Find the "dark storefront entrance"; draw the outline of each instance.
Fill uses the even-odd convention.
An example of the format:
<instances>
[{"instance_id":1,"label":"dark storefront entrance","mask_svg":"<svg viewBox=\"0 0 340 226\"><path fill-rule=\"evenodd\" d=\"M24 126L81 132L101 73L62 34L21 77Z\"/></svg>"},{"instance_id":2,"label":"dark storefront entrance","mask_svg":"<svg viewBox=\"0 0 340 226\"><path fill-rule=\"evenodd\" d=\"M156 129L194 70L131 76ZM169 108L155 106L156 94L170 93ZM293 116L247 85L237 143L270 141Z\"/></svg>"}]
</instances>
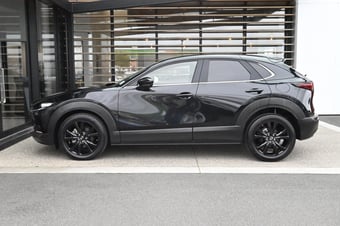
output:
<instances>
[{"instance_id":1,"label":"dark storefront entrance","mask_svg":"<svg viewBox=\"0 0 340 226\"><path fill-rule=\"evenodd\" d=\"M69 13L65 10L49 1L13 0L2 0L0 4L0 116L0 148L8 145L23 135L29 135L31 128L30 105L33 101L58 92L62 92L71 87L69 80L69 71L73 67L68 65L69 47L68 49L67 35L70 27Z\"/></svg>"},{"instance_id":2,"label":"dark storefront entrance","mask_svg":"<svg viewBox=\"0 0 340 226\"><path fill-rule=\"evenodd\" d=\"M1 17L0 38L0 102L1 106L0 111L0 139L14 132L23 128L29 122L28 103L29 98L28 94L27 53L27 38L25 6L22 0L5 0L1 2L0 13Z\"/></svg>"}]
</instances>

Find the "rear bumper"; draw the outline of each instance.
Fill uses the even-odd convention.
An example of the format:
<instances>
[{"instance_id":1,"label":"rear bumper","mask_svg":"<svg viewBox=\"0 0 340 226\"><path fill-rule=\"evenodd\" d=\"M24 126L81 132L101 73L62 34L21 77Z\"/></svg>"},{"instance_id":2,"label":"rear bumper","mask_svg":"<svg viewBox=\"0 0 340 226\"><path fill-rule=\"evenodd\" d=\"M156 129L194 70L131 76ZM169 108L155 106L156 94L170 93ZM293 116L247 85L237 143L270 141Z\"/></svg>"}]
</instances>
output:
<instances>
[{"instance_id":1,"label":"rear bumper","mask_svg":"<svg viewBox=\"0 0 340 226\"><path fill-rule=\"evenodd\" d=\"M317 130L318 128L319 123L319 119L318 115L313 115L315 116L308 117L298 121L299 124L300 132L298 139L302 140L307 139L313 136Z\"/></svg>"}]
</instances>

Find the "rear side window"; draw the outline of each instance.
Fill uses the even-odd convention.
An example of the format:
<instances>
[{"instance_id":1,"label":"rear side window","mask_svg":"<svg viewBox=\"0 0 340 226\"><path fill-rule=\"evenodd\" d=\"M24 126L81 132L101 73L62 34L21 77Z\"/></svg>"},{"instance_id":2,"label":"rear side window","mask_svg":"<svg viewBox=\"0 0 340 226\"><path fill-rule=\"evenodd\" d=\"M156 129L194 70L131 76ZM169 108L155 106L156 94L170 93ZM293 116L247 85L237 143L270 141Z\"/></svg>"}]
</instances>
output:
<instances>
[{"instance_id":1,"label":"rear side window","mask_svg":"<svg viewBox=\"0 0 340 226\"><path fill-rule=\"evenodd\" d=\"M280 67L276 65L268 63L261 62L262 66L263 65L273 72L275 75L272 79L285 79L295 77L291 72Z\"/></svg>"},{"instance_id":2,"label":"rear side window","mask_svg":"<svg viewBox=\"0 0 340 226\"><path fill-rule=\"evenodd\" d=\"M237 81L250 80L250 74L247 70L241 63L237 61L225 60L210 60L209 63L208 76L207 81L209 82L230 81Z\"/></svg>"}]
</instances>

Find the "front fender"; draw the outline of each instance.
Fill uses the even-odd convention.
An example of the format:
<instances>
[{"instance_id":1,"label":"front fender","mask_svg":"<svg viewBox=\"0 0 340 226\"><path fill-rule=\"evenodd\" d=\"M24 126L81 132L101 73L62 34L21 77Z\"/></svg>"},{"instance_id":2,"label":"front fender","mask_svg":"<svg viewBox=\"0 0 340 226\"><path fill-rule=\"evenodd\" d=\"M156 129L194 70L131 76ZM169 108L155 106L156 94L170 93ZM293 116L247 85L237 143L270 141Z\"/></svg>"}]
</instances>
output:
<instances>
[{"instance_id":1,"label":"front fender","mask_svg":"<svg viewBox=\"0 0 340 226\"><path fill-rule=\"evenodd\" d=\"M92 100L85 99L80 101L79 99L73 100L75 99L64 102L60 107L59 105L51 115L48 125L48 134L54 134L53 140L54 138L56 142L56 139L58 131L57 130L64 119L70 115L79 112L84 112L89 113L95 115L101 119L105 125L109 134L111 144L120 143L120 134L117 128L116 115L111 114L110 110L109 110L104 106Z\"/></svg>"}]
</instances>

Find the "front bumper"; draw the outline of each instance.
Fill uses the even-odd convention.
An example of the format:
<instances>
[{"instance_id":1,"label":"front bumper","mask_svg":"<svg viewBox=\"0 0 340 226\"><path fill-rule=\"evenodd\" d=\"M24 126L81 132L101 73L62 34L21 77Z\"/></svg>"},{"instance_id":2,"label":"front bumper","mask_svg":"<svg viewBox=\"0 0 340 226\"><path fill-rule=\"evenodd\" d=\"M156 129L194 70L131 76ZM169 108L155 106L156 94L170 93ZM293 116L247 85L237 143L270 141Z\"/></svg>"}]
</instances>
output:
<instances>
[{"instance_id":1,"label":"front bumper","mask_svg":"<svg viewBox=\"0 0 340 226\"><path fill-rule=\"evenodd\" d=\"M319 119L318 115L314 115L314 116L303 118L305 119L299 120L298 124L299 122L300 133L298 139L302 140L307 139L313 136L317 130L318 128L319 123Z\"/></svg>"},{"instance_id":2,"label":"front bumper","mask_svg":"<svg viewBox=\"0 0 340 226\"><path fill-rule=\"evenodd\" d=\"M46 145L52 145L54 144L53 139L49 134L41 132L41 131L34 130L33 134L32 135L35 140L39 143Z\"/></svg>"},{"instance_id":3,"label":"front bumper","mask_svg":"<svg viewBox=\"0 0 340 226\"><path fill-rule=\"evenodd\" d=\"M34 124L34 131L32 135L35 140L41 144L50 145L54 144L54 140L52 135L47 132L48 131L48 127L50 111L46 108L44 109L39 109L31 110L32 117Z\"/></svg>"}]
</instances>

